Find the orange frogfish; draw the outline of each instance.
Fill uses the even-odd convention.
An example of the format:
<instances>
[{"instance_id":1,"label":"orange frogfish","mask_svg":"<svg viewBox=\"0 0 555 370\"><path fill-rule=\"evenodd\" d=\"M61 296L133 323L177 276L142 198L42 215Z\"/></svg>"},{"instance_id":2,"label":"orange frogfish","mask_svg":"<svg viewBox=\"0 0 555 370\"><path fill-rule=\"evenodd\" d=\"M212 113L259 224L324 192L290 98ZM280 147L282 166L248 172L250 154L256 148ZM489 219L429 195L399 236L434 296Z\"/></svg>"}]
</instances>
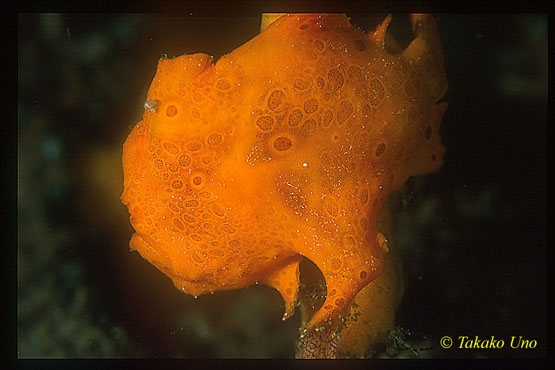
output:
<instances>
[{"instance_id":1,"label":"orange frogfish","mask_svg":"<svg viewBox=\"0 0 555 370\"><path fill-rule=\"evenodd\" d=\"M203 53L161 59L148 93L143 120L135 125L123 147L124 190L121 201L128 207L134 232L129 247L166 274L181 291L193 295L241 288L259 283L277 288L285 302L285 318L293 313L299 284L299 261L307 257L322 271L328 289L325 301L306 326L310 328L336 317L347 308L355 294L379 276L387 249L387 237L378 230L376 219L389 193L400 188L409 176L432 172L440 167L444 153L438 129L447 103L438 103L447 90L440 42L432 16L412 15L415 38L405 51L394 56L385 49L385 37L390 16L373 32L367 34L351 25L345 14L291 14L280 17L253 39L216 61Z\"/></svg>"}]
</instances>

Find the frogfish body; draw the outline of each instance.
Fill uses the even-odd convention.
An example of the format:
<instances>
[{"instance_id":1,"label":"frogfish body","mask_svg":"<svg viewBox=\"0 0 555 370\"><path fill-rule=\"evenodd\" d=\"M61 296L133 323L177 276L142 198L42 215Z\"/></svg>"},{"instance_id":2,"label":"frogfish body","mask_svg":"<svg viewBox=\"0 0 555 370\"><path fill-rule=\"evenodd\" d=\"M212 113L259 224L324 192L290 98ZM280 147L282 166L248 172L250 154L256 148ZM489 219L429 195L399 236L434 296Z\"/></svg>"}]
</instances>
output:
<instances>
[{"instance_id":1,"label":"frogfish body","mask_svg":"<svg viewBox=\"0 0 555 370\"><path fill-rule=\"evenodd\" d=\"M327 289L326 301L309 322L308 328L340 314L349 304L356 293L380 275L388 241L375 222L387 195L401 187L409 176L432 172L440 167L444 153L438 129L447 103L439 103L447 88L439 39L432 16L412 15L415 38L404 52L394 55L386 51L384 39L390 17L371 34L352 27L346 15L291 15L281 17L257 36L215 63L206 53L161 59L148 93L143 120L136 124L125 142L123 152L124 186L122 201L128 208L135 232L129 246L168 276L179 290L194 295L241 288L258 283L276 287L286 302L285 318L294 311L299 281L299 263L304 256L316 264L325 278Z\"/></svg>"}]
</instances>

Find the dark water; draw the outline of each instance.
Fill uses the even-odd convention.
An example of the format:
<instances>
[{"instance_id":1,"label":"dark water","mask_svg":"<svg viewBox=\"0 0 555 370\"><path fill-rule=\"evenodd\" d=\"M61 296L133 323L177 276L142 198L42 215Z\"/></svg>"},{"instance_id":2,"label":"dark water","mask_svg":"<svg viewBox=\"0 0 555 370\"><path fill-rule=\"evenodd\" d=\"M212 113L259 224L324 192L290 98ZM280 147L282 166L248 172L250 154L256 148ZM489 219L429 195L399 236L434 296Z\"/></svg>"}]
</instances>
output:
<instances>
[{"instance_id":1,"label":"dark water","mask_svg":"<svg viewBox=\"0 0 555 370\"><path fill-rule=\"evenodd\" d=\"M22 358L47 357L172 357L292 358L300 315L281 322L282 302L278 292L262 286L194 298L179 292L164 275L127 248L132 231L126 209L118 202L122 189L121 146L132 125L142 116L142 106L159 58L164 54L173 57L184 53L205 52L216 58L234 49L259 33L260 21L258 17L176 17L133 15L77 15L33 14L19 16L18 95L19 130L18 205L19 209L18 288L18 355ZM413 180L397 204L395 241L402 252L407 283L406 292L397 317L399 326L414 333L406 338L413 348L434 347L420 352L421 358L541 357L546 355L546 210L547 40L546 16L496 15L437 15L444 52L449 89L446 100L450 103L442 122L441 135L447 151L443 168L437 173ZM458 336L504 339L504 350L440 348L439 339L448 334L458 346ZM409 43L407 17L395 16L392 33ZM536 349L509 350L511 335L537 341ZM353 23L371 29L380 18L352 13ZM398 350L399 357L416 357L409 351Z\"/></svg>"}]
</instances>

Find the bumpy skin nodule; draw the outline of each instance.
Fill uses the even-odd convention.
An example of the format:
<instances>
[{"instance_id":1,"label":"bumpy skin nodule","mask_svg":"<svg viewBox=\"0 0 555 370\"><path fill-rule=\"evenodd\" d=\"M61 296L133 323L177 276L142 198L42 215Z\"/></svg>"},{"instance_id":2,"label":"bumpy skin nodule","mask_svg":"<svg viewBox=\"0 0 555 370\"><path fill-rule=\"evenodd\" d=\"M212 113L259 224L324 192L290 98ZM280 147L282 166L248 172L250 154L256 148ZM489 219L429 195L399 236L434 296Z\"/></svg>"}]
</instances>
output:
<instances>
[{"instance_id":1,"label":"bumpy skin nodule","mask_svg":"<svg viewBox=\"0 0 555 370\"><path fill-rule=\"evenodd\" d=\"M303 256L313 261L322 272L327 284L327 298L307 327L333 318L343 311L357 292L379 275L386 250L385 237L377 229L376 218L388 194L402 186L409 176L431 172L440 167L444 151L439 134L439 124L447 104L436 104L447 89L439 40L433 18L426 16L413 16L415 39L401 55L391 55L383 48L389 17L374 33L366 34L352 27L345 15L305 15L283 16L250 41L214 63L208 55L196 54L161 60L148 93L143 120L136 124L125 143L123 155L124 183L123 203L128 207L135 231L129 246L168 276L180 290L193 295L245 287L260 282L278 288L286 303L286 316L293 312L299 280L298 264Z\"/></svg>"}]
</instances>

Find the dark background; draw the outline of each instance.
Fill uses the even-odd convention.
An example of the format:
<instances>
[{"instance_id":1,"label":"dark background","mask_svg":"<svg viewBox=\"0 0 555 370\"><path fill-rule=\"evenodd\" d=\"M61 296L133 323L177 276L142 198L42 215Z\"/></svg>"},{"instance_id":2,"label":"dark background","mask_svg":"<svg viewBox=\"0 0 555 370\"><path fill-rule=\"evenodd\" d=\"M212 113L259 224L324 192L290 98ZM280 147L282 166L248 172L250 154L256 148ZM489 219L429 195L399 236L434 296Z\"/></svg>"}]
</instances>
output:
<instances>
[{"instance_id":1,"label":"dark background","mask_svg":"<svg viewBox=\"0 0 555 370\"><path fill-rule=\"evenodd\" d=\"M265 357L293 358L299 320L299 313L282 323L282 300L276 290L260 286L193 298L176 290L168 278L127 248L132 231L125 207L118 201L122 190L121 147L131 127L142 117L142 106L159 58L164 54L170 57L203 51L217 58L241 45L259 32L260 17L186 15L175 17L134 14L118 15L21 14L18 19L18 357L23 358L50 357L111 357L242 358ZM546 15L457 15L436 16L443 45L449 90L445 99L450 103L442 122L441 133L447 151L442 169L434 174L413 179L392 202L396 210L394 242L401 252L408 286L397 316L399 328L394 334L403 338L418 354L397 347L396 356L430 358L541 357L547 354L546 227L547 21ZM445 335L503 339L507 348L512 335L537 340L536 350L446 350L439 347L439 339ZM408 17L396 14L390 31L405 45L410 41ZM350 14L353 23L370 31L385 15ZM377 357L390 357L383 347Z\"/></svg>"}]
</instances>

